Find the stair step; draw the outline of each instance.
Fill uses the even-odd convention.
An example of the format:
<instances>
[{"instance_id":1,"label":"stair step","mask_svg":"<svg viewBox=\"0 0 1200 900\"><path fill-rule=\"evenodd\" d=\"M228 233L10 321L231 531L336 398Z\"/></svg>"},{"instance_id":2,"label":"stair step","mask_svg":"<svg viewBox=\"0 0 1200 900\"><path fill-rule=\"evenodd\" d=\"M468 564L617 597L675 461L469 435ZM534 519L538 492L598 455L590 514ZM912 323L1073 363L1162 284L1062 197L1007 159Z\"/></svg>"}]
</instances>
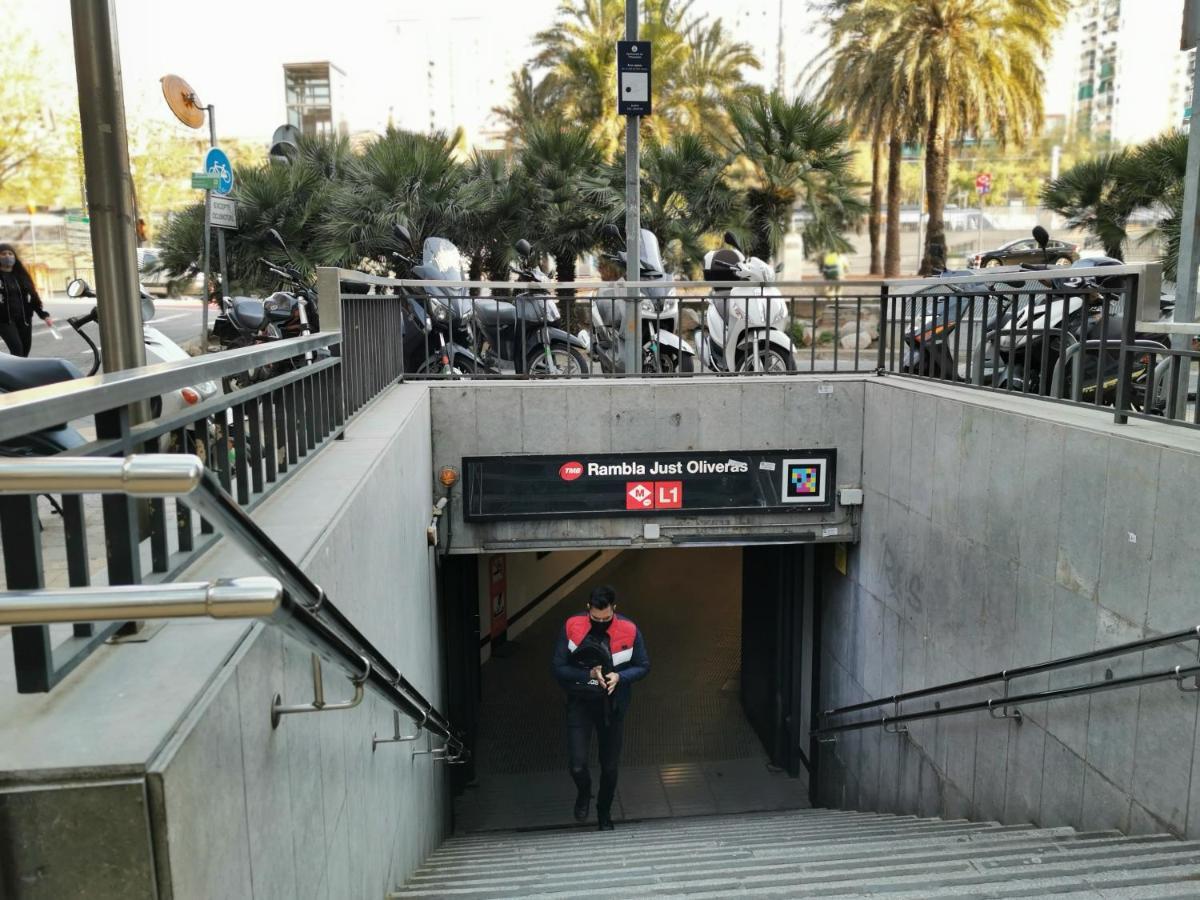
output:
<instances>
[{"instance_id":1,"label":"stair step","mask_svg":"<svg viewBox=\"0 0 1200 900\"><path fill-rule=\"evenodd\" d=\"M1015 836L1008 840L977 843L931 841L924 838L902 842L839 845L823 850L804 848L713 848L698 858L682 859L677 853L652 857L630 857L611 864L597 864L589 858L561 860L532 867L522 862L464 867L423 867L412 876L410 885L488 883L510 877L516 883L548 881L556 875L586 879L649 873L664 875L673 872L685 874L717 866L730 870L737 868L753 868L763 871L784 866L802 866L807 870L840 865L846 867L889 860L899 864L911 864L926 860L962 858L975 860L1021 853L1026 855L1077 852L1110 853L1114 847L1142 844L1174 843L1175 839L1167 835L1130 838L1116 837L1077 840L1074 836L1037 833L1033 837Z\"/></svg>"},{"instance_id":2,"label":"stair step","mask_svg":"<svg viewBox=\"0 0 1200 900\"><path fill-rule=\"evenodd\" d=\"M517 897L559 893L588 884L588 890L614 894L660 889L679 892L707 894L711 888L785 885L791 890L817 890L812 896L843 891L845 881L853 881L857 889L873 881L899 886L917 878L925 888L944 879L987 883L1025 877L1029 871L1067 871L1085 874L1113 867L1113 846L1070 845L1008 848L1007 852L985 860L972 853L972 848L954 848L898 859L869 857L853 860L769 862L750 858L734 864L718 860L695 860L692 866L664 871L653 868L567 872L554 876L538 872L525 875L413 881L401 896L468 896ZM1200 861L1200 843L1184 844L1164 854L1161 844L1138 844L1132 841L1121 847L1121 866L1129 862L1141 868L1144 862L1167 864L1181 856Z\"/></svg>"}]
</instances>

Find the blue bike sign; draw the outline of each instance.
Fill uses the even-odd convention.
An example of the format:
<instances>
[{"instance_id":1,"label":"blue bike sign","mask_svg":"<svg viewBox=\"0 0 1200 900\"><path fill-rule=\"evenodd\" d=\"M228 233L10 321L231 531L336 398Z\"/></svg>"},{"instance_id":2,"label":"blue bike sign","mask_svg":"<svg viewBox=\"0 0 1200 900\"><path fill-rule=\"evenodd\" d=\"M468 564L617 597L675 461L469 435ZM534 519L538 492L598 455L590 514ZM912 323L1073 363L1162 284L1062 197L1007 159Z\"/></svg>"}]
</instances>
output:
<instances>
[{"instance_id":1,"label":"blue bike sign","mask_svg":"<svg viewBox=\"0 0 1200 900\"><path fill-rule=\"evenodd\" d=\"M209 173L217 175L220 180L216 192L222 195L230 194L234 184L234 179L230 160L224 152L217 148L211 148L205 157L204 170Z\"/></svg>"}]
</instances>

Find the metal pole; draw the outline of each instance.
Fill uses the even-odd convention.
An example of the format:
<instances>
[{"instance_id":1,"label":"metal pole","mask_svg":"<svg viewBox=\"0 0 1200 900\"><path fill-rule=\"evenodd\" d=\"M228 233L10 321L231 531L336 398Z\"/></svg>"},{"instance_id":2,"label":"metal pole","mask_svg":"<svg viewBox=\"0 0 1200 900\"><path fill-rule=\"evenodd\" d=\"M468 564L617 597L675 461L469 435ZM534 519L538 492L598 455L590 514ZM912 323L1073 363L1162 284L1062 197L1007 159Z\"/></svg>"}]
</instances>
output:
<instances>
[{"instance_id":1,"label":"metal pole","mask_svg":"<svg viewBox=\"0 0 1200 900\"><path fill-rule=\"evenodd\" d=\"M923 234L924 230L924 207L926 188L926 173L924 155L917 159L920 170L920 189L918 201L918 219L917 240L916 271L919 271L924 254Z\"/></svg>"},{"instance_id":2,"label":"metal pole","mask_svg":"<svg viewBox=\"0 0 1200 900\"><path fill-rule=\"evenodd\" d=\"M1193 114L1190 125L1181 236L1176 281L1176 304L1174 318L1175 323L1190 323L1196 320L1197 275L1200 268L1200 118L1194 112L1200 96L1200 51L1197 51L1197 63L1193 76L1192 103ZM1188 390L1177 391L1175 417L1182 418L1186 415ZM1172 348L1176 350L1190 350L1191 335L1175 334L1172 338ZM1193 7L1193 28L1200 28L1200 3Z\"/></svg>"},{"instance_id":3,"label":"metal pole","mask_svg":"<svg viewBox=\"0 0 1200 900\"><path fill-rule=\"evenodd\" d=\"M631 114L627 117L626 138L626 281L640 281L640 186L639 117ZM625 322L625 373L639 375L641 362L641 337L642 329L638 293L636 289L631 289L627 303ZM638 41L638 0L626 0L626 40Z\"/></svg>"},{"instance_id":4,"label":"metal pole","mask_svg":"<svg viewBox=\"0 0 1200 900\"><path fill-rule=\"evenodd\" d=\"M70 0L80 109L82 142L100 319L104 371L111 372L145 365L130 169L114 0Z\"/></svg>"},{"instance_id":5,"label":"metal pole","mask_svg":"<svg viewBox=\"0 0 1200 900\"><path fill-rule=\"evenodd\" d=\"M979 208L978 225L978 243L977 252L982 255L983 247L983 199L984 193L978 190L978 204Z\"/></svg>"}]
</instances>

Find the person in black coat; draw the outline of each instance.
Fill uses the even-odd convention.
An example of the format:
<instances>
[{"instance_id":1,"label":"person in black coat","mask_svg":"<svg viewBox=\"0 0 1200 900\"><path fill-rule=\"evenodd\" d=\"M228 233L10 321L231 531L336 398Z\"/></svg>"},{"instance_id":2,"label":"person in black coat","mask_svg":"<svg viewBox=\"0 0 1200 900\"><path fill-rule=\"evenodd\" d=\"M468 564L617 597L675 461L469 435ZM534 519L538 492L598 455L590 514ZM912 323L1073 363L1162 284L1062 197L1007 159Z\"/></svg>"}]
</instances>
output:
<instances>
[{"instance_id":1,"label":"person in black coat","mask_svg":"<svg viewBox=\"0 0 1200 900\"><path fill-rule=\"evenodd\" d=\"M35 313L50 326L54 325L51 317L45 309L31 277L19 258L14 247L6 243L0 243L0 336L10 353L17 356L28 357L32 346L32 318Z\"/></svg>"}]
</instances>

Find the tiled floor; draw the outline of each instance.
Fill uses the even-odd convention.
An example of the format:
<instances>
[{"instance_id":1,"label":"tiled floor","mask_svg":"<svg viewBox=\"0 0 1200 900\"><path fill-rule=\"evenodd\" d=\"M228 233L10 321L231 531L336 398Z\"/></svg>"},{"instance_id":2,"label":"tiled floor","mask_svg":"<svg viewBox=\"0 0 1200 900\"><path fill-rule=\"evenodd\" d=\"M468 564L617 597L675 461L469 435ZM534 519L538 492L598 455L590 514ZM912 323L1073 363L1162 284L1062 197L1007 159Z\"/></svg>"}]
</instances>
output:
<instances>
[{"instance_id":1,"label":"tiled floor","mask_svg":"<svg viewBox=\"0 0 1200 900\"><path fill-rule=\"evenodd\" d=\"M709 549L628 553L599 579L617 586L620 611L639 624L652 662L651 675L636 686L626 725L624 749L614 819L637 819L807 807L807 783L771 769L759 740L742 713L738 689L741 652L740 615L741 574L739 550ZM520 636L512 655L485 663L476 782L456 802L457 831L571 826L574 789L566 767L564 698L548 672L553 643L564 619L580 609L592 583L559 604ZM593 783L599 781L593 748Z\"/></svg>"}]
</instances>

